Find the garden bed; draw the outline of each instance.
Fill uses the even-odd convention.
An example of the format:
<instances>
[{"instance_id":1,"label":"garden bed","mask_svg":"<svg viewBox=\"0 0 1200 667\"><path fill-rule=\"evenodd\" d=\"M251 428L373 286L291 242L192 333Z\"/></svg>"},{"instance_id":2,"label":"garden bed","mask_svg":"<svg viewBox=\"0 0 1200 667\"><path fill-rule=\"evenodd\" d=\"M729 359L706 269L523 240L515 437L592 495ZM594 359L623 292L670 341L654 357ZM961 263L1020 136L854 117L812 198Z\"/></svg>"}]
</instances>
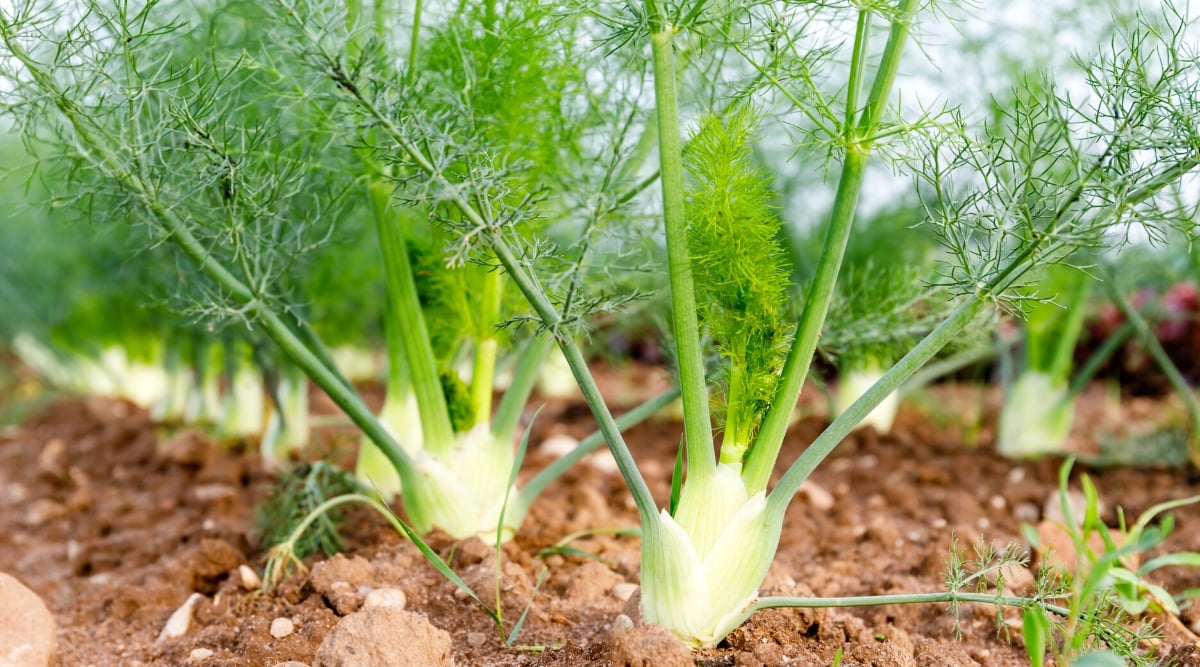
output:
<instances>
[{"instance_id":1,"label":"garden bed","mask_svg":"<svg viewBox=\"0 0 1200 667\"><path fill-rule=\"evenodd\" d=\"M403 590L409 608L450 634L456 665L609 665L614 658L612 624L627 604L623 599L638 580L638 539L606 534L581 538L570 545L601 558L537 554L576 530L637 526L636 510L616 470L595 456L549 487L503 555L501 584L505 623L510 627L532 599L527 621L509 649L487 615L448 583L378 516L354 512L346 527L347 555L290 578L269 595L248 590L237 570L244 563L261 571L265 556L258 544L255 514L273 479L252 452L223 451L196 431L167 432L126 402L65 399L0 435L0 564L41 596L58 620L57 665L270 665L289 660L313 663L318 646L344 613L357 608L367 587ZM813 476L813 487L793 502L766 589L779 594L835 596L940 591L950 544L971 545L980 539L1019 543L1021 520L1036 522L1056 490L1058 460L1012 463L991 452L991 416L972 431L945 420L945 406L962 403L994 416L996 396L973 388L938 387L905 405L892 435L861 431L844 442ZM838 611L771 611L758 614L717 648L693 654L696 665L830 665L841 651L843 665L1027 665L1018 627L1006 637L997 631L995 610L978 604L962 607L960 640L945 604ZM1155 503L1193 494L1194 471L1179 469L1082 468L1094 477L1111 520L1118 505L1133 516ZM632 430L628 440L656 497L665 504L681 426L661 419ZM457 544L435 533L430 542L489 603L494 598L492 553L478 540ZM570 402L551 402L536 420L526 474L550 461L536 446L555 433L581 437L594 428L586 409ZM1200 664L1190 626L1200 615L1186 608L1181 623L1170 622L1158 651L1184 665ZM1176 510L1177 526L1169 550L1200 550L1200 509ZM190 630L181 637L156 641L169 616L195 592L200 593ZM655 651L669 649L650 638L621 634L615 656L656 663ZM781 461L790 461L824 425L824 417L810 414L791 430ZM1200 586L1200 571L1170 568L1159 572L1173 592ZM328 430L321 436L336 456L349 455L357 437ZM273 637L272 622L283 617L293 622L292 632ZM1102 393L1088 393L1080 410L1097 409ZM330 591L334 579L349 582L351 591ZM1144 402L1137 409L1153 415L1156 405Z\"/></svg>"}]
</instances>

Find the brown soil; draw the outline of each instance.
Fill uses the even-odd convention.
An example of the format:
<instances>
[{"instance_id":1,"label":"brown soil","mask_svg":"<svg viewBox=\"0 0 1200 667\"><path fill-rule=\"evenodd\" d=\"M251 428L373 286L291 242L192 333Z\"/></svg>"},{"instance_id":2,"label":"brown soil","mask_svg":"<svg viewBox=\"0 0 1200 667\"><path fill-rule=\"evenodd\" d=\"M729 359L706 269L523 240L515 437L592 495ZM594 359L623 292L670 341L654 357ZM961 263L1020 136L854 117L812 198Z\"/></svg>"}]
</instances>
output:
<instances>
[{"instance_id":1,"label":"brown soil","mask_svg":"<svg viewBox=\"0 0 1200 667\"><path fill-rule=\"evenodd\" d=\"M247 592L236 570L244 563L261 570L265 555L258 545L254 512L273 480L250 453L223 450L194 432L165 433L137 409L117 401L61 400L19 426L0 432L0 566L39 593L58 619L59 665L272 665L289 659L312 663L319 645L343 614L359 606L364 588L396 587L407 595L407 606L450 634L457 665L610 665L613 659L650 664L671 647L655 634L612 630L626 603L612 592L616 584L638 582L638 539L600 534L571 543L603 559L536 554L576 530L635 526L637 515L618 475L600 461L578 466L550 488L532 511L516 540L504 547L501 583L505 624L509 629L528 604L529 615L512 648L506 648L493 622L422 559L416 549L371 513L354 513L347 527L348 553L290 578L270 594ZM1036 522L1056 487L1057 461L1012 463L989 451L994 398L972 389L939 387L906 404L894 432L884 437L867 430L848 439L812 478L818 489L794 501L765 591L777 594L836 596L940 591L951 542L1021 543L1021 521ZM992 608L966 604L960 616L962 639L944 604L849 610L759 612L720 647L693 654L695 665L831 665L841 651L843 665L1027 665L1018 631L1002 636ZM1192 495L1193 475L1185 469L1089 469L1113 518L1118 505L1130 517L1160 501ZM680 426L660 420L631 431L629 440L656 497L665 503ZM430 542L486 600L494 600L495 570L489 550L477 541L457 544L435 533ZM581 437L593 427L584 409L574 403L552 402L536 421L533 444L556 432ZM1199 614L1186 609L1182 623L1171 622L1157 652L1182 664L1198 664L1195 636L1185 628ZM1200 508L1182 508L1168 550L1200 550ZM167 619L194 593L200 593L191 630L182 637L155 642ZM780 460L793 459L824 425L824 418L812 413L794 427ZM1160 573L1173 592L1200 586L1200 571L1175 568ZM291 618L296 631L278 640L269 631L274 618ZM353 438L327 434L321 436L344 454ZM524 475L547 463L548 458L534 449ZM335 579L350 582L349 598L331 589ZM213 651L206 660L188 663L195 648ZM834 504L821 510L823 489Z\"/></svg>"}]
</instances>

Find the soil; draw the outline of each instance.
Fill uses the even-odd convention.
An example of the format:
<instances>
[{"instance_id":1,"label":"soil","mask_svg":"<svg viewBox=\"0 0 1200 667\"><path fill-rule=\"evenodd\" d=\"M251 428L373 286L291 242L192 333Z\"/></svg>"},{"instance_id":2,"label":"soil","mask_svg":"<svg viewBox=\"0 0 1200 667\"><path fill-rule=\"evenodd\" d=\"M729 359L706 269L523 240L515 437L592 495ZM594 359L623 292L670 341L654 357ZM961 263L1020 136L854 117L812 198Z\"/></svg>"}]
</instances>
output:
<instances>
[{"instance_id":1,"label":"soil","mask_svg":"<svg viewBox=\"0 0 1200 667\"><path fill-rule=\"evenodd\" d=\"M554 665L667 664L673 645L659 634L634 630L618 615L637 606L625 600L638 580L638 539L625 534L589 534L570 544L597 557L537 554L577 530L635 527L636 513L616 469L600 455L578 466L545 491L514 541L504 546L499 580L506 629L529 607L522 629L509 648L489 616L448 582L382 519L365 511L352 512L344 529L347 552L331 559L315 558L270 593L247 589L238 566L264 566L255 511L275 479L247 449L224 447L196 431L166 429L126 402L93 398L59 400L0 434L0 569L22 580L44 599L58 621L57 665L271 665L290 660L312 664L322 640L371 588L402 590L408 608L449 634L456 665ZM940 591L952 543L1024 544L1021 522L1037 523L1055 490L1059 461L1008 462L990 450L997 396L989 390L950 385L931 388L904 404L893 433L857 432L838 447L791 506L778 554L763 590L771 594L837 596ZM758 613L717 648L691 654L695 665L832 665L841 656L841 665L1028 665L1019 631L998 632L994 608L964 604L957 619L941 604L838 610L774 610ZM1160 501L1193 495L1196 474L1188 468L1076 467L1094 478L1112 523L1118 506L1131 517ZM631 430L628 439L654 494L665 505L680 425L661 419ZM1176 409L1151 398L1114 410L1101 388L1085 396L1076 443L1082 450L1096 445L1090 434L1098 423L1127 428L1136 414L1144 420ZM489 548L476 540L457 543L435 532L429 541L487 601L495 600L495 565ZM594 428L586 410L576 401L551 400L533 425L532 444L560 434L581 438ZM1200 665L1197 637L1187 628L1200 614L1187 608L1180 619L1168 619L1156 653L1184 665ZM790 433L780 461L791 461L825 425L819 394L806 397L803 416ZM1200 550L1200 508L1175 510L1175 531L1162 551ZM192 626L181 637L158 639L168 619L196 592ZM356 437L344 428L326 428L313 438L341 458L351 454ZM1200 569L1167 568L1154 577L1174 592L1200 586ZM630 396L650 390L662 378L642 368L641 375L606 374ZM522 474L528 476L551 459L535 446ZM276 619L289 619L294 630L278 639L271 631ZM1009 587L1023 587L1029 574L1014 571ZM1019 625L1016 611L1001 617Z\"/></svg>"}]
</instances>

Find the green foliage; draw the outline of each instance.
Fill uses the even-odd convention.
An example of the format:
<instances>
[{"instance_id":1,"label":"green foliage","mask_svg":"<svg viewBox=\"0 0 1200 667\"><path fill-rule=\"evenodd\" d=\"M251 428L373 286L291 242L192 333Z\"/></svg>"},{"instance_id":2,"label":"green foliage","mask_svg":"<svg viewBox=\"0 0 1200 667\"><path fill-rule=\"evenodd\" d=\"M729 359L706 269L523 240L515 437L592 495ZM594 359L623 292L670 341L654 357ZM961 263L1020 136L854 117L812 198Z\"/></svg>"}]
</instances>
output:
<instances>
[{"instance_id":1,"label":"green foliage","mask_svg":"<svg viewBox=\"0 0 1200 667\"><path fill-rule=\"evenodd\" d=\"M268 550L289 540L296 529L315 509L334 497L359 491L361 487L350 473L323 462L299 465L279 478L266 501L258 509L258 523L264 550ZM318 552L333 555L342 549L339 527L343 520L343 512L337 508L320 514L312 527L295 540L293 551L296 558L302 560Z\"/></svg>"},{"instance_id":2,"label":"green foliage","mask_svg":"<svg viewBox=\"0 0 1200 667\"><path fill-rule=\"evenodd\" d=\"M789 283L786 255L779 240L780 222L771 208L770 178L754 160L751 145L758 122L753 111L743 106L724 119L712 114L705 117L682 155L689 179L686 203L691 258L696 276L700 323L728 362L724 411L726 438L721 454L733 462L741 459L755 436L760 421L775 394L778 377L790 338L786 316Z\"/></svg>"},{"instance_id":3,"label":"green foliage","mask_svg":"<svg viewBox=\"0 0 1200 667\"><path fill-rule=\"evenodd\" d=\"M1158 635L1153 627L1137 618L1147 607L1179 613L1174 597L1144 577L1164 565L1200 565L1200 555L1189 553L1169 554L1152 559L1139 567L1127 568L1125 564L1163 543L1173 526L1169 518L1158 526L1150 526L1151 522L1165 510L1200 502L1200 496L1160 504L1143 513L1134 525L1126 529L1123 517L1117 531L1112 531L1100 520L1098 492L1087 474L1079 477L1084 499L1083 515L1078 517L1069 499L1069 480L1074 461L1068 458L1059 469L1059 502L1064 519L1060 526L1070 540L1072 554L1075 562L1065 564L1069 571L1059 571L1043 563L1037 579L1037 599L1057 598L1065 600L1070 613L1064 618L1051 614L1036 606L1027 607L1026 640L1042 641L1052 655L1075 664L1105 664L1103 654L1114 655L1132 665L1158 664L1142 651L1141 644ZM1034 548L1042 550L1044 559L1047 545L1040 545L1037 530L1023 525L1026 538ZM1095 537L1101 538L1101 551L1095 549ZM1028 621L1029 614L1039 617Z\"/></svg>"}]
</instances>

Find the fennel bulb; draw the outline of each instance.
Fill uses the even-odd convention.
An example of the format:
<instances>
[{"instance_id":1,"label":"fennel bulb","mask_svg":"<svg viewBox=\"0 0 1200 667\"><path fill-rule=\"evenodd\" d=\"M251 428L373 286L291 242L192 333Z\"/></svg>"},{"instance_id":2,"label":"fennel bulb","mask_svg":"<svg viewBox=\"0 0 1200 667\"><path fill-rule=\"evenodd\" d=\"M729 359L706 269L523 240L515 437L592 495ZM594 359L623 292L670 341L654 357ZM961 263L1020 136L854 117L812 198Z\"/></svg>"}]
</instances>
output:
<instances>
[{"instance_id":1,"label":"fennel bulb","mask_svg":"<svg viewBox=\"0 0 1200 667\"><path fill-rule=\"evenodd\" d=\"M883 371L874 367L848 371L841 374L836 394L834 407L835 415L843 412L883 376ZM899 407L900 400L897 392L892 392L854 428L861 428L872 425L878 433L886 433L891 430Z\"/></svg>"},{"instance_id":2,"label":"fennel bulb","mask_svg":"<svg viewBox=\"0 0 1200 667\"><path fill-rule=\"evenodd\" d=\"M769 514L764 491L749 495L740 475L740 464L721 463L710 478L690 479L683 490L674 518L665 510L643 522L641 593L645 622L661 624L692 648L713 647L746 619L774 557L782 527L782 517Z\"/></svg>"},{"instance_id":3,"label":"fennel bulb","mask_svg":"<svg viewBox=\"0 0 1200 667\"><path fill-rule=\"evenodd\" d=\"M1068 397L1068 386L1065 380L1057 381L1046 373L1034 370L1025 370L1007 391L1000 415L997 448L1002 455L1013 457L1027 457L1062 452L1071 430L1074 413L1074 400Z\"/></svg>"}]
</instances>

